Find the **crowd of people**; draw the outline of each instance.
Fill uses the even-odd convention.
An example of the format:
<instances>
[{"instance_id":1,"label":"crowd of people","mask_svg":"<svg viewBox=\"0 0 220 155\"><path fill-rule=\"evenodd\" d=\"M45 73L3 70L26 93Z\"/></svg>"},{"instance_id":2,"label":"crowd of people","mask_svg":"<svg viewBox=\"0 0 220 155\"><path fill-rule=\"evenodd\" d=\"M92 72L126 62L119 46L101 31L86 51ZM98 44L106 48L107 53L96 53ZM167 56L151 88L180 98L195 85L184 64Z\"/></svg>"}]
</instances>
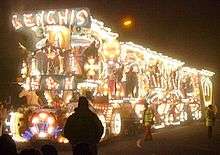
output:
<instances>
[{"instance_id":1,"label":"crowd of people","mask_svg":"<svg viewBox=\"0 0 220 155\"><path fill-rule=\"evenodd\" d=\"M5 155L57 155L58 153L55 147L52 145L46 144L48 145L43 145L40 150L33 148L28 148L24 149L19 152L18 151L16 145L16 144L12 138L12 137L7 134L2 134L0 138L0 154Z\"/></svg>"}]
</instances>

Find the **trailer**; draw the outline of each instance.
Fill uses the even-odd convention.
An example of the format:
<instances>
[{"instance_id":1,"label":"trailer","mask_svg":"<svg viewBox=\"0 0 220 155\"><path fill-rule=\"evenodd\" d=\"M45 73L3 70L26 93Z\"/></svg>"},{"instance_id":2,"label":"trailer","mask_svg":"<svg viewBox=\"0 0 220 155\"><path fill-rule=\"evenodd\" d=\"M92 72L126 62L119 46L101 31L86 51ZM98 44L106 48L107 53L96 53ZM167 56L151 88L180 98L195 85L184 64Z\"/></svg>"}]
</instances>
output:
<instances>
[{"instance_id":1,"label":"trailer","mask_svg":"<svg viewBox=\"0 0 220 155\"><path fill-rule=\"evenodd\" d=\"M124 134L134 134L141 125L143 112L146 104L149 103L155 114L154 123L154 129L183 124L188 121L196 121L202 118L204 108L212 103L212 96L213 90L212 81L213 72L206 70L200 70L193 68L187 67L184 62L174 59L163 54L130 42L120 42L117 33L112 32L110 28L106 27L104 23L93 18L87 8L77 8L73 9L49 10L31 12L17 13L13 14L12 19L13 26L18 33L22 33L27 37L25 42L19 42L20 49L25 53L22 64L21 71L21 75L18 81L23 89L18 96L27 98L26 103L15 111L10 112L5 122L7 131L11 134L16 141L27 141L41 139L53 140L62 143L69 142L62 135L63 128L66 120L74 111L77 106L78 97L82 95L87 97L90 102L90 109L97 113L104 126L103 140L116 136Z\"/></svg>"}]
</instances>

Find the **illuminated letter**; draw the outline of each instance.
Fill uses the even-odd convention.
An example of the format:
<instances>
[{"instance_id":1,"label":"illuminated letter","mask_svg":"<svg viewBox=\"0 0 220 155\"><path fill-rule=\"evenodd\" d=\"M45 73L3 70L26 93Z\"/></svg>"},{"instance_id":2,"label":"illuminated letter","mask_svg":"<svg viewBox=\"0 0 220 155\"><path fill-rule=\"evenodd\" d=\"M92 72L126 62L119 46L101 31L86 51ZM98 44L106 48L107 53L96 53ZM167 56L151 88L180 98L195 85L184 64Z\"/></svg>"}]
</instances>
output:
<instances>
[{"instance_id":1,"label":"illuminated letter","mask_svg":"<svg viewBox=\"0 0 220 155\"><path fill-rule=\"evenodd\" d=\"M66 9L64 14L63 15L63 11L59 11L58 14L59 20L59 24L62 25L64 24L67 25L68 19L68 9Z\"/></svg>"},{"instance_id":2,"label":"illuminated letter","mask_svg":"<svg viewBox=\"0 0 220 155\"><path fill-rule=\"evenodd\" d=\"M76 17L76 25L78 26L82 26L86 23L88 16L89 16L87 11L85 10L79 10L81 11L77 12Z\"/></svg>"},{"instance_id":3,"label":"illuminated letter","mask_svg":"<svg viewBox=\"0 0 220 155\"><path fill-rule=\"evenodd\" d=\"M24 14L23 16L24 20L24 24L28 27L32 27L35 26L35 23L33 23L33 18L32 14Z\"/></svg>"},{"instance_id":4,"label":"illuminated letter","mask_svg":"<svg viewBox=\"0 0 220 155\"><path fill-rule=\"evenodd\" d=\"M44 16L44 11L43 11L40 13L36 14L36 25L39 26L43 26L44 24L44 20L43 16L44 18L43 14Z\"/></svg>"},{"instance_id":5,"label":"illuminated letter","mask_svg":"<svg viewBox=\"0 0 220 155\"><path fill-rule=\"evenodd\" d=\"M70 20L69 26L70 24L70 26L74 24L75 20L75 10L73 10L71 11Z\"/></svg>"},{"instance_id":6,"label":"illuminated letter","mask_svg":"<svg viewBox=\"0 0 220 155\"><path fill-rule=\"evenodd\" d=\"M47 24L56 24L56 22L53 16L55 13L55 11L49 11L47 15Z\"/></svg>"},{"instance_id":7,"label":"illuminated letter","mask_svg":"<svg viewBox=\"0 0 220 155\"><path fill-rule=\"evenodd\" d=\"M23 26L21 22L19 20L17 15L13 15L12 18L12 22L13 26L16 30L22 28Z\"/></svg>"}]
</instances>

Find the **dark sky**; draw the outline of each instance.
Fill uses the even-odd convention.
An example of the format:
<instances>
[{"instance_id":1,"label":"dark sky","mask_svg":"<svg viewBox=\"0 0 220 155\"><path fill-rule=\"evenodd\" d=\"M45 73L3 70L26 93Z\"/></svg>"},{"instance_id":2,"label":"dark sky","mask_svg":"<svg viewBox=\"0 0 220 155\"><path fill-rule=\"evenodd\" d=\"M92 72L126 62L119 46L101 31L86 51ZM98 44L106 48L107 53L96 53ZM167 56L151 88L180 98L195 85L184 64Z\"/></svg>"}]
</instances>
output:
<instances>
[{"instance_id":1,"label":"dark sky","mask_svg":"<svg viewBox=\"0 0 220 155\"><path fill-rule=\"evenodd\" d=\"M171 0L153 0L149 1L145 0L112 0L106 1L102 0L98 1L92 0L83 1L79 0L49 0L45 1L35 0L14 0L1 3L0 40L0 84L13 80L15 74L17 70L17 66L19 59L19 53L16 46L17 39L16 35L13 31L9 21L10 12L15 11L24 11L57 8L63 8L86 7L90 8L92 15L98 19L101 20L115 32L118 32L120 36L120 41L131 41L164 53L164 54L184 61L187 65L199 68L205 68L216 72L215 79L215 83L219 83L220 67L220 1L208 0ZM131 30L126 30L121 27L121 19L127 16L132 17L135 21L135 25ZM215 84L215 88L219 87ZM216 95L218 90L216 88Z\"/></svg>"}]
</instances>

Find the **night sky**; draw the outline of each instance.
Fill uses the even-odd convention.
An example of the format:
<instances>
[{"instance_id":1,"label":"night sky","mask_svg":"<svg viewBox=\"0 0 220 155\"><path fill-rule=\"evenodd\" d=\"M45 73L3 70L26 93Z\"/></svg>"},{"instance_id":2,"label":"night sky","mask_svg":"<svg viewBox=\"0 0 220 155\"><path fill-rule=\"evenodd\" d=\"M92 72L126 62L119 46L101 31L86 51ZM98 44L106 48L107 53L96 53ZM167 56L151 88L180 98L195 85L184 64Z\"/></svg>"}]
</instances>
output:
<instances>
[{"instance_id":1,"label":"night sky","mask_svg":"<svg viewBox=\"0 0 220 155\"><path fill-rule=\"evenodd\" d=\"M35 0L16 0L14 1L1 2L0 21L0 91L1 95L7 94L7 88L10 82L15 80L21 55L17 49L18 45L17 42L19 38L14 31L9 20L10 14L12 12L26 11L57 8L58 9L80 7L86 7L90 8L91 14L96 18L102 21L115 32L119 33L119 37L120 41L132 41L136 43L152 49L161 52L165 55L179 59L185 62L187 66L194 67L199 69L204 68L215 72L214 83L216 100L216 104L219 101L217 96L220 79L219 77L220 73L220 5L220 1L208 0L186 0L180 1L153 0L149 1L145 0L112 0L106 1L102 0L98 1L92 0L83 1L77 0L49 0L45 1ZM122 27L121 20L126 17L129 17L135 20L135 25L129 29L125 29Z\"/></svg>"}]
</instances>

